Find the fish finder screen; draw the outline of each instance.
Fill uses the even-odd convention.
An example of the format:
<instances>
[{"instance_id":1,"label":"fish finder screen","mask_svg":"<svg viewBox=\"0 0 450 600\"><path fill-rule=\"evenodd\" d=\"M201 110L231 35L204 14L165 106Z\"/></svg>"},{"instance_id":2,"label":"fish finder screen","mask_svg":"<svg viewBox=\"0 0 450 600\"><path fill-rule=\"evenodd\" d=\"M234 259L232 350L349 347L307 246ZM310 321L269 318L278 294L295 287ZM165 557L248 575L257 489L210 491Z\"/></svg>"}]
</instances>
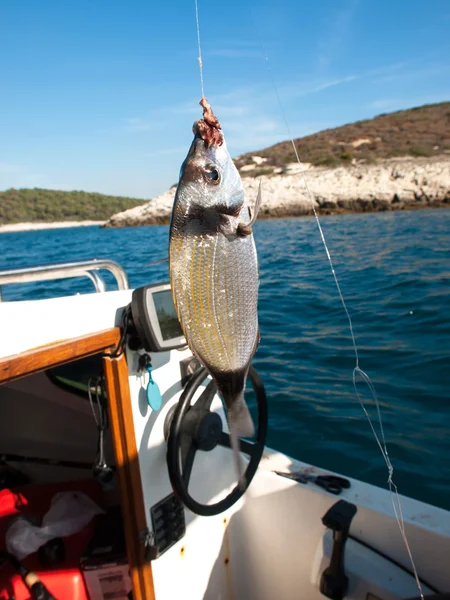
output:
<instances>
[{"instance_id":1,"label":"fish finder screen","mask_svg":"<svg viewBox=\"0 0 450 600\"><path fill-rule=\"evenodd\" d=\"M164 341L182 336L184 335L179 322L175 307L173 302L171 290L164 290L166 291L155 292L153 295L156 312L162 335Z\"/></svg>"}]
</instances>

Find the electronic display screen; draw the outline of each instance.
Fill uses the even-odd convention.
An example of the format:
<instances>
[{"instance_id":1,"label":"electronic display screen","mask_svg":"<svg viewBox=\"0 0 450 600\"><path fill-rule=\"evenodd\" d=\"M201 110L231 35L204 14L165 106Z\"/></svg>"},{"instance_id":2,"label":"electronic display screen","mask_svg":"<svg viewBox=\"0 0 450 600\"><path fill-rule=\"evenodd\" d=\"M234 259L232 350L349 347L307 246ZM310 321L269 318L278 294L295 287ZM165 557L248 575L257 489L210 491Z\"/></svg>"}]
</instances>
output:
<instances>
[{"instance_id":1,"label":"electronic display screen","mask_svg":"<svg viewBox=\"0 0 450 600\"><path fill-rule=\"evenodd\" d=\"M154 291L153 296L155 308L162 335L164 341L182 336L184 335L179 321L173 301L171 289L155 292Z\"/></svg>"}]
</instances>

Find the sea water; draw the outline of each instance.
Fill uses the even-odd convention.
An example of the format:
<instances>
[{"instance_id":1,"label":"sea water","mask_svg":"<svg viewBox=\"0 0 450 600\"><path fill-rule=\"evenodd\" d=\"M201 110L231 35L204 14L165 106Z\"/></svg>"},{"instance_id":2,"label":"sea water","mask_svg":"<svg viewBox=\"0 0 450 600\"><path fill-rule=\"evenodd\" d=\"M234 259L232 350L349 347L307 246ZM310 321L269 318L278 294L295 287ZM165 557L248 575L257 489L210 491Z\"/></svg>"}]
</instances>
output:
<instances>
[{"instance_id":1,"label":"sea water","mask_svg":"<svg viewBox=\"0 0 450 600\"><path fill-rule=\"evenodd\" d=\"M394 467L394 479L401 493L450 509L448 486L450 478L450 300L450 210L437 210L360 214L321 217L321 222L354 327L362 368L370 375L379 396L389 455ZM314 218L257 221L254 230L260 269L260 292L259 311L261 342L253 363L265 385L270 405L268 445L301 460L387 488L387 469L353 389L352 372L355 362L347 318L343 310ZM92 227L0 234L0 269L63 261L102 258L117 260L126 270L132 288L169 279L167 261L151 267L149 263L168 256L168 225L118 229ZM79 278L4 287L4 300L40 298L93 290L91 281ZM375 418L375 408L367 389L360 386L370 414ZM115 289L114 279L108 274L104 275L109 289Z\"/></svg>"}]
</instances>

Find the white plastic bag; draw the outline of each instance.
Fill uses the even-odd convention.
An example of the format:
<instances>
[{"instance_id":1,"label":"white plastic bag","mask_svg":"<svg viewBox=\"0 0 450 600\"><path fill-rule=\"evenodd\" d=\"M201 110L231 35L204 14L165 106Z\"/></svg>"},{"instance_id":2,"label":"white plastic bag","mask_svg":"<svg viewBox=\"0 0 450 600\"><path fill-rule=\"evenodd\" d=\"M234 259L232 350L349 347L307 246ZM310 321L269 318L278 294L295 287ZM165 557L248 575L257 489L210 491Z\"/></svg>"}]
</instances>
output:
<instances>
[{"instance_id":1,"label":"white plastic bag","mask_svg":"<svg viewBox=\"0 0 450 600\"><path fill-rule=\"evenodd\" d=\"M19 560L36 551L44 544L53 538L70 536L84 528L96 514L105 513L96 503L83 493L75 491L57 493L53 498L50 508L43 518L42 527L37 527L24 518L20 517L8 528L5 537L7 551L12 554Z\"/></svg>"},{"instance_id":2,"label":"white plastic bag","mask_svg":"<svg viewBox=\"0 0 450 600\"><path fill-rule=\"evenodd\" d=\"M18 518L7 530L5 538L7 551L19 560L34 552L49 539L42 533L41 529L31 524L30 522L23 518Z\"/></svg>"}]
</instances>

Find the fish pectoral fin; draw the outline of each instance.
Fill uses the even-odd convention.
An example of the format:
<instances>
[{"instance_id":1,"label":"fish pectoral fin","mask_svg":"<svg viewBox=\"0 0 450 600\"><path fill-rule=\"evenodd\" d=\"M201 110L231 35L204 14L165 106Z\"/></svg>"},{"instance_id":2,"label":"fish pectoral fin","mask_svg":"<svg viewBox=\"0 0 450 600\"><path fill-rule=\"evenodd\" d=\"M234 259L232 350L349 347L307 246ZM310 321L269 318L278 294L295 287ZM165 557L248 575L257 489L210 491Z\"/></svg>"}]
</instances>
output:
<instances>
[{"instance_id":1,"label":"fish pectoral fin","mask_svg":"<svg viewBox=\"0 0 450 600\"><path fill-rule=\"evenodd\" d=\"M256 220L258 215L262 200L262 184L260 179L257 197L254 205L253 210L249 207L250 221L247 223L239 223L237 230L237 234L244 236L252 234L252 227Z\"/></svg>"},{"instance_id":2,"label":"fish pectoral fin","mask_svg":"<svg viewBox=\"0 0 450 600\"><path fill-rule=\"evenodd\" d=\"M254 207L253 208L253 215L249 224L251 226L253 225L256 220L261 206L262 200L262 183L260 179L259 185L258 192Z\"/></svg>"}]
</instances>

